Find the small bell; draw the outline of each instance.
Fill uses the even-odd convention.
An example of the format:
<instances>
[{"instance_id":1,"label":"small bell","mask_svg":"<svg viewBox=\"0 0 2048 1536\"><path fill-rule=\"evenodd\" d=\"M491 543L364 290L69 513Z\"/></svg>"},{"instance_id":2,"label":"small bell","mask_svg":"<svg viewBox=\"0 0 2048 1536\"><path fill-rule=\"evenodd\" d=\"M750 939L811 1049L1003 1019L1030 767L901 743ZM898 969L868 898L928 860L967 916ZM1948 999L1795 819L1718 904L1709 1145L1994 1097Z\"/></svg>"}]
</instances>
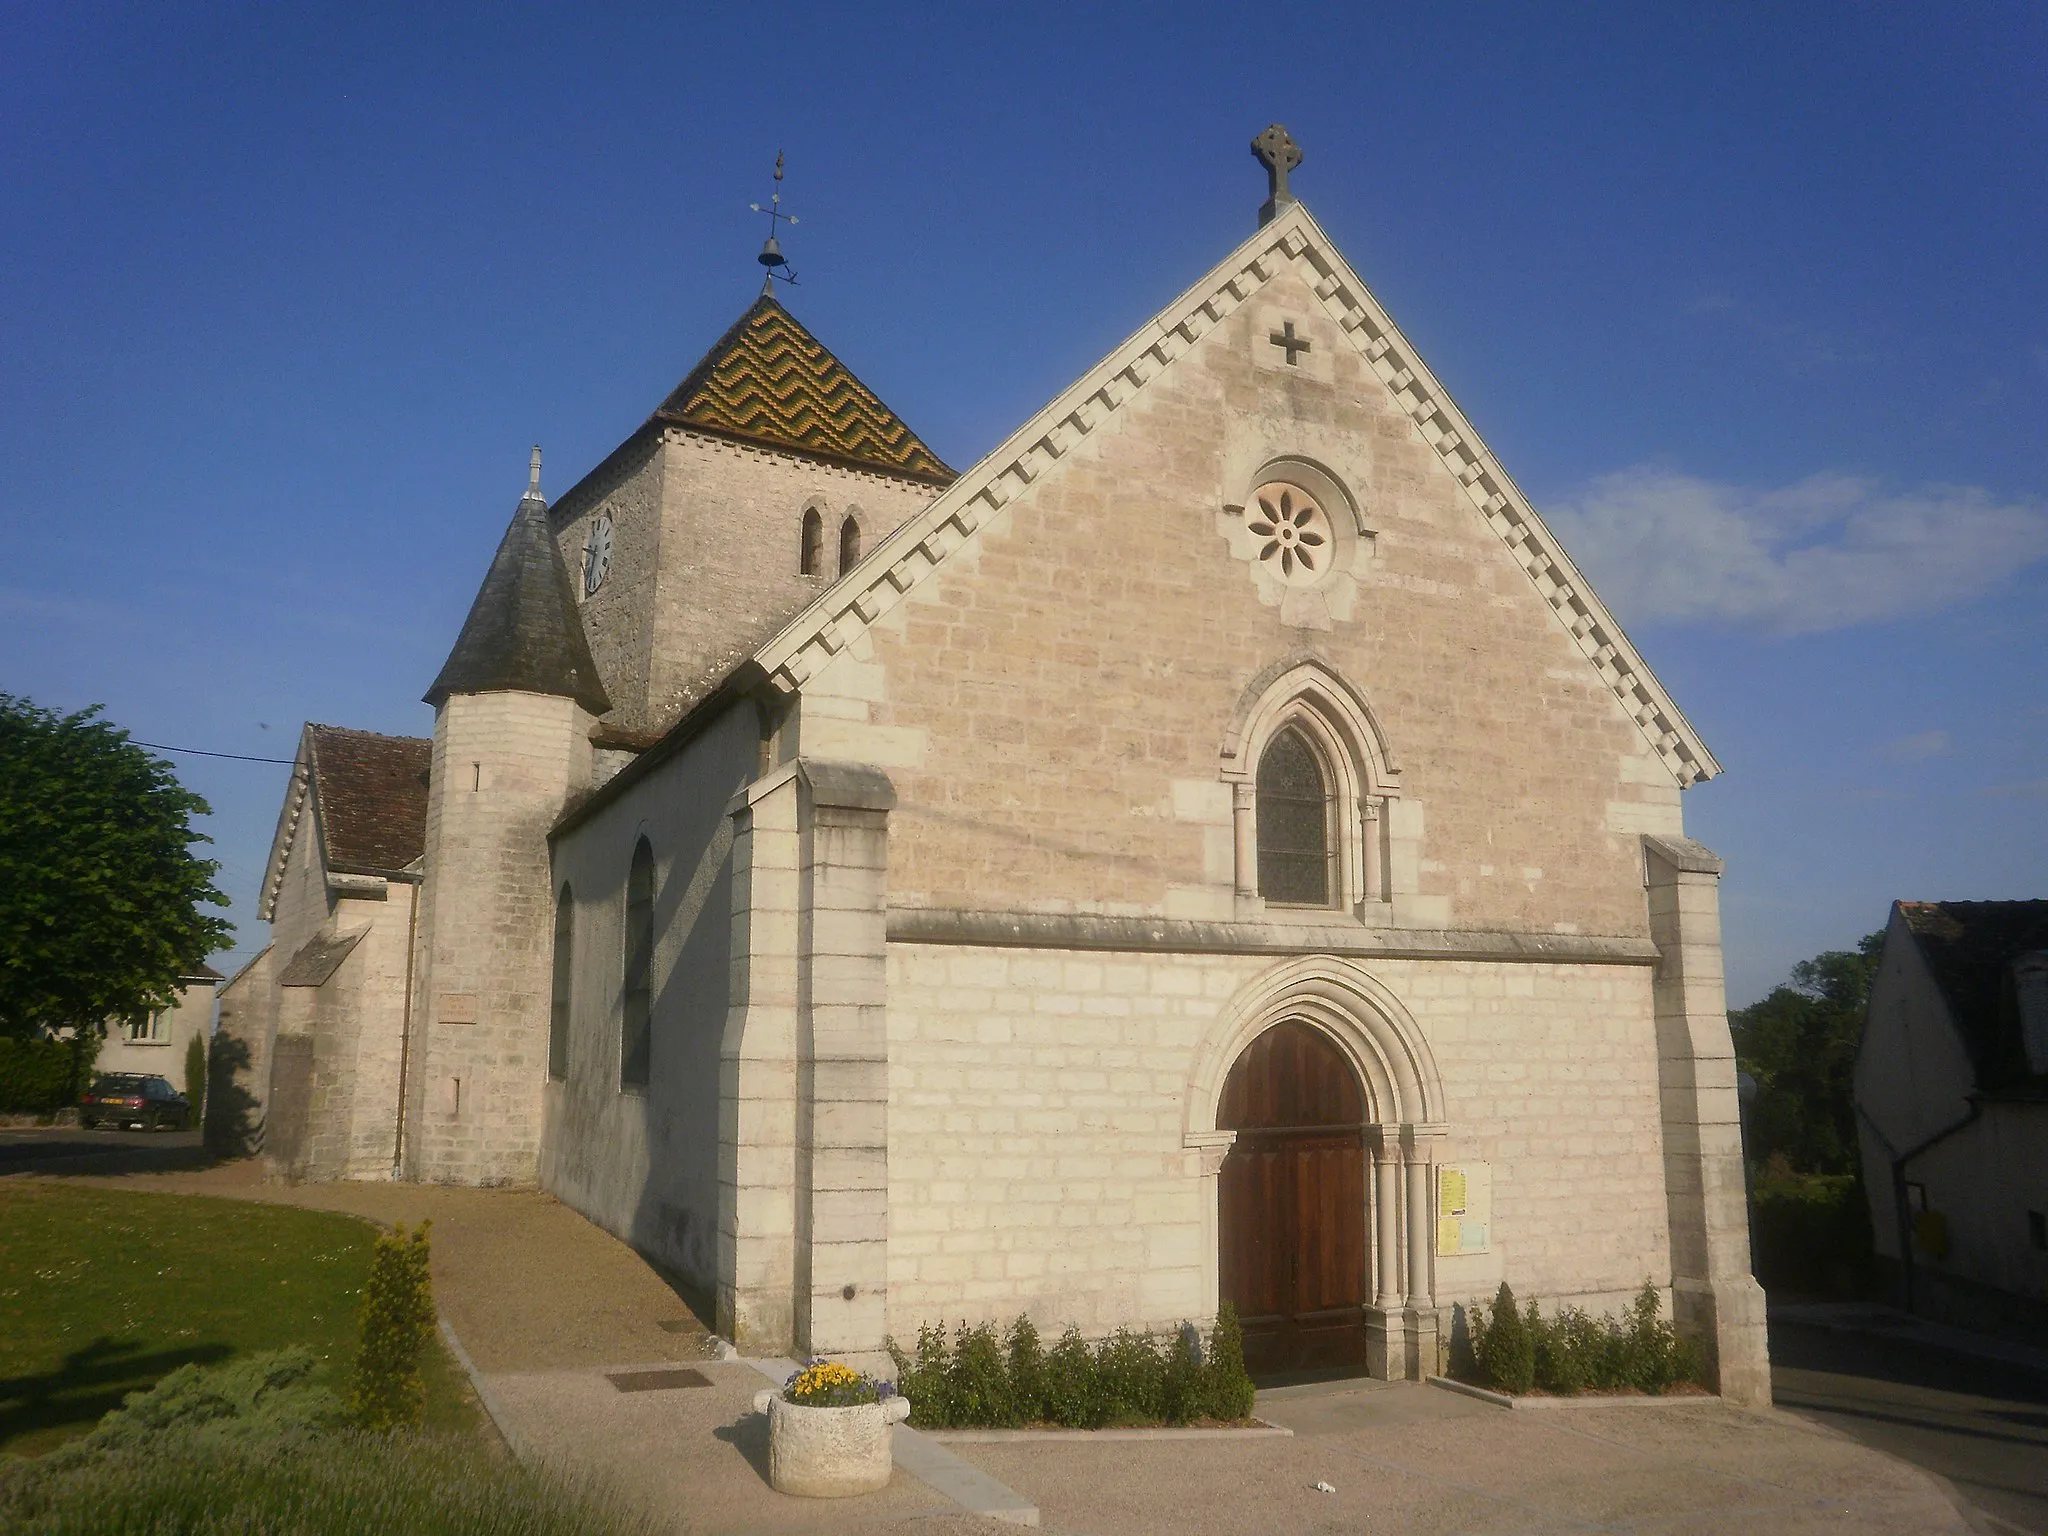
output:
<instances>
[{"instance_id":1,"label":"small bell","mask_svg":"<svg viewBox=\"0 0 2048 1536\"><path fill-rule=\"evenodd\" d=\"M766 241L756 260L765 268L771 269L787 266L786 261L775 237L771 234Z\"/></svg>"}]
</instances>

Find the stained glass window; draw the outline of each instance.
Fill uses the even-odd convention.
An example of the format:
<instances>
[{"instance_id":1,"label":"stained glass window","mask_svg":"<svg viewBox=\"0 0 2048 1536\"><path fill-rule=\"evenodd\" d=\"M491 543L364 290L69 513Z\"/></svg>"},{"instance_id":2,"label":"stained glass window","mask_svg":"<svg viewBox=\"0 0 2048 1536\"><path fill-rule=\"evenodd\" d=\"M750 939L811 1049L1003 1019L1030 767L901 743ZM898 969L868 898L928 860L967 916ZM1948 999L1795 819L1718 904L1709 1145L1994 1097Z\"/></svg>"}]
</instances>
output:
<instances>
[{"instance_id":1,"label":"stained glass window","mask_svg":"<svg viewBox=\"0 0 2048 1536\"><path fill-rule=\"evenodd\" d=\"M1333 850L1331 846L1329 792L1323 767L1314 749L1298 729L1289 726L1273 738L1260 762L1256 781L1259 890L1268 901L1282 904L1328 906L1332 899Z\"/></svg>"}]
</instances>

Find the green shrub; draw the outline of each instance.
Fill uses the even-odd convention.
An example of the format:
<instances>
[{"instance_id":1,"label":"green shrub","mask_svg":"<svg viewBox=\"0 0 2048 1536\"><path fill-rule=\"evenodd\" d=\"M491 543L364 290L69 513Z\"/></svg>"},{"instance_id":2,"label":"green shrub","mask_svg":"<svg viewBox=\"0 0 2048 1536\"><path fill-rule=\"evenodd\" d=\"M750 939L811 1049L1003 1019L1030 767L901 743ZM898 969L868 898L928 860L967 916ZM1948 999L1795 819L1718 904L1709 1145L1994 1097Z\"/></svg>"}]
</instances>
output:
<instances>
[{"instance_id":1,"label":"green shrub","mask_svg":"<svg viewBox=\"0 0 2048 1536\"><path fill-rule=\"evenodd\" d=\"M1044 1370L1043 1407L1046 1421L1063 1427L1092 1428L1100 1424L1100 1406L1094 1355L1076 1327L1070 1325L1047 1357Z\"/></svg>"},{"instance_id":2,"label":"green shrub","mask_svg":"<svg viewBox=\"0 0 2048 1536\"><path fill-rule=\"evenodd\" d=\"M1525 1312L1516 1313L1510 1288L1504 1283L1487 1319L1476 1304L1468 1309L1474 1358L1482 1379L1504 1391L1525 1392L1533 1388L1562 1395L1586 1391L1636 1390L1659 1394L1679 1385L1705 1381L1704 1361L1697 1347L1662 1318L1660 1293L1648 1282L1620 1317L1594 1318L1577 1307L1567 1307L1545 1320L1531 1301ZM1529 1363L1526 1378L1520 1373L1524 1353Z\"/></svg>"},{"instance_id":3,"label":"green shrub","mask_svg":"<svg viewBox=\"0 0 2048 1536\"><path fill-rule=\"evenodd\" d=\"M897 1389L911 1404L911 1425L920 1428L945 1428L953 1425L950 1397L950 1352L943 1326L927 1325L920 1326L913 1358L905 1355L891 1338L885 1343L897 1372Z\"/></svg>"},{"instance_id":4,"label":"green shrub","mask_svg":"<svg viewBox=\"0 0 2048 1536\"><path fill-rule=\"evenodd\" d=\"M1096 1358L1098 1410L1102 1424L1121 1426L1157 1423L1163 1416L1164 1361L1150 1339L1121 1328L1097 1347Z\"/></svg>"},{"instance_id":5,"label":"green shrub","mask_svg":"<svg viewBox=\"0 0 2048 1536\"><path fill-rule=\"evenodd\" d=\"M1198 1335L1192 1325L1184 1324L1167 1340L1163 1353L1163 1377L1161 1391L1161 1415L1169 1424L1186 1424L1208 1414L1208 1396L1201 1365Z\"/></svg>"},{"instance_id":6,"label":"green shrub","mask_svg":"<svg viewBox=\"0 0 2048 1536\"><path fill-rule=\"evenodd\" d=\"M992 1325L985 1322L971 1329L963 1323L955 1335L946 1391L949 1415L954 1424L993 1427L1016 1427L1026 1420L1012 1392L1005 1352Z\"/></svg>"},{"instance_id":7,"label":"green shrub","mask_svg":"<svg viewBox=\"0 0 2048 1536\"><path fill-rule=\"evenodd\" d=\"M0 1037L0 1113L47 1114L75 1106L83 1090L91 1081L93 1064L102 1043L96 1033L86 1031L76 1040L33 1039L27 1040Z\"/></svg>"},{"instance_id":8,"label":"green shrub","mask_svg":"<svg viewBox=\"0 0 2048 1536\"><path fill-rule=\"evenodd\" d=\"M171 1432L206 1440L264 1443L341 1424L343 1407L333 1393L311 1380L318 1364L310 1349L297 1346L254 1355L209 1368L188 1364L170 1373L148 1390L128 1393L121 1407L108 1412L86 1436L56 1448L44 1459L52 1466L68 1466L109 1452L135 1449Z\"/></svg>"},{"instance_id":9,"label":"green shrub","mask_svg":"<svg viewBox=\"0 0 2048 1536\"><path fill-rule=\"evenodd\" d=\"M195 1034L188 1042L184 1066L185 1086L184 1091L190 1107L190 1123L194 1128L203 1124L207 1079L206 1048L204 1040Z\"/></svg>"},{"instance_id":10,"label":"green shrub","mask_svg":"<svg viewBox=\"0 0 2048 1536\"><path fill-rule=\"evenodd\" d=\"M1009 1390L1020 1422L1036 1422L1049 1418L1045 1405L1045 1378L1046 1354L1038 1331L1028 1315L1020 1315L1011 1326L1007 1338Z\"/></svg>"},{"instance_id":11,"label":"green shrub","mask_svg":"<svg viewBox=\"0 0 2048 1536\"><path fill-rule=\"evenodd\" d=\"M1218 1420L1234 1421L1249 1417L1255 1400L1255 1388L1249 1377L1244 1364L1241 1327L1232 1302L1223 1301L1211 1334L1208 1356L1203 1365L1207 1415Z\"/></svg>"},{"instance_id":12,"label":"green shrub","mask_svg":"<svg viewBox=\"0 0 2048 1536\"><path fill-rule=\"evenodd\" d=\"M1533 1387L1535 1374L1535 1343L1507 1282L1503 1280L1482 1329L1474 1312L1474 1352L1482 1373L1494 1386L1510 1393L1526 1393Z\"/></svg>"},{"instance_id":13,"label":"green shrub","mask_svg":"<svg viewBox=\"0 0 2048 1536\"><path fill-rule=\"evenodd\" d=\"M436 1323L429 1270L428 1222L423 1221L408 1235L402 1224L393 1234L376 1238L359 1313L360 1341L349 1405L351 1419L365 1430L384 1431L418 1426L426 1400L420 1362Z\"/></svg>"},{"instance_id":14,"label":"green shrub","mask_svg":"<svg viewBox=\"0 0 2048 1536\"><path fill-rule=\"evenodd\" d=\"M1857 1175L1798 1174L1780 1157L1755 1172L1752 1193L1753 1266L1757 1277L1767 1290L1854 1297L1868 1291L1874 1279L1873 1236L1865 1188Z\"/></svg>"},{"instance_id":15,"label":"green shrub","mask_svg":"<svg viewBox=\"0 0 2048 1536\"><path fill-rule=\"evenodd\" d=\"M435 1536L651 1536L662 1527L588 1482L574 1481L484 1453L474 1441L331 1430L260 1441L212 1438L173 1428L138 1443L71 1460L0 1459L0 1529L26 1536L241 1536L256 1532L311 1536L358 1536L365 1532L431 1533Z\"/></svg>"},{"instance_id":16,"label":"green shrub","mask_svg":"<svg viewBox=\"0 0 2048 1536\"><path fill-rule=\"evenodd\" d=\"M1244 1369L1241 1336L1235 1312L1225 1303L1204 1357L1196 1330L1186 1324L1163 1341L1122 1329L1093 1348L1071 1325L1049 1352L1029 1318L1018 1318L1001 1342L993 1325L960 1326L949 1343L942 1327L921 1326L914 1355L906 1355L892 1339L887 1346L898 1375L897 1388L911 1401L911 1423L919 1428L1013 1427L1038 1423L1088 1429L1112 1425L1184 1424L1206 1417L1235 1422L1250 1415L1255 1390Z\"/></svg>"}]
</instances>

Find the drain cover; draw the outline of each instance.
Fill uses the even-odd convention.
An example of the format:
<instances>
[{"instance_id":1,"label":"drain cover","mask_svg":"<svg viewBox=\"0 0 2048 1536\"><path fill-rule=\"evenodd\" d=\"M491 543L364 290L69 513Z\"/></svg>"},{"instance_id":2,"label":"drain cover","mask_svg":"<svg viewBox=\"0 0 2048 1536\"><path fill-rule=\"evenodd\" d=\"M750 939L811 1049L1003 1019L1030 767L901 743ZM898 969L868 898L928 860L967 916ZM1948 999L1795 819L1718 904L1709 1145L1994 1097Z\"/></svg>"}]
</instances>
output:
<instances>
[{"instance_id":1,"label":"drain cover","mask_svg":"<svg viewBox=\"0 0 2048 1536\"><path fill-rule=\"evenodd\" d=\"M693 1369L654 1370L608 1373L608 1378L619 1392L632 1392L707 1387L711 1384L705 1374Z\"/></svg>"}]
</instances>

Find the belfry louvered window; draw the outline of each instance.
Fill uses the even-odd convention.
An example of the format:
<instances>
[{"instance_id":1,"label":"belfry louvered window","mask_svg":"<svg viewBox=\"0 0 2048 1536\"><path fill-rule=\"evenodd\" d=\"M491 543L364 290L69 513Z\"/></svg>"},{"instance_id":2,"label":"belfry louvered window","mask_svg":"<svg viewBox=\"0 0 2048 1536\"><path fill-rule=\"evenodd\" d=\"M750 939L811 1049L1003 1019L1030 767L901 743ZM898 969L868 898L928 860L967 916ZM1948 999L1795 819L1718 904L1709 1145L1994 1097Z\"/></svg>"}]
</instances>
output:
<instances>
[{"instance_id":1,"label":"belfry louvered window","mask_svg":"<svg viewBox=\"0 0 2048 1536\"><path fill-rule=\"evenodd\" d=\"M1318 754L1301 730L1289 725L1273 737L1259 763L1256 781L1257 843L1259 894L1270 902L1288 905L1325 906L1332 904L1336 856L1332 834L1329 780Z\"/></svg>"},{"instance_id":2,"label":"belfry louvered window","mask_svg":"<svg viewBox=\"0 0 2048 1536\"><path fill-rule=\"evenodd\" d=\"M853 516L847 516L841 524L839 539L839 574L843 575L859 562L861 551L861 536L859 524Z\"/></svg>"},{"instance_id":3,"label":"belfry louvered window","mask_svg":"<svg viewBox=\"0 0 2048 1536\"><path fill-rule=\"evenodd\" d=\"M574 904L571 888L566 882L561 888L557 904L554 927L548 1061L548 1075L551 1080L561 1080L567 1076L573 958Z\"/></svg>"},{"instance_id":4,"label":"belfry louvered window","mask_svg":"<svg viewBox=\"0 0 2048 1536\"><path fill-rule=\"evenodd\" d=\"M635 846L628 875L625 912L625 962L620 1069L621 1087L643 1087L649 1082L651 1050L651 1009L654 936L653 903L654 868L650 844L643 836Z\"/></svg>"}]
</instances>

